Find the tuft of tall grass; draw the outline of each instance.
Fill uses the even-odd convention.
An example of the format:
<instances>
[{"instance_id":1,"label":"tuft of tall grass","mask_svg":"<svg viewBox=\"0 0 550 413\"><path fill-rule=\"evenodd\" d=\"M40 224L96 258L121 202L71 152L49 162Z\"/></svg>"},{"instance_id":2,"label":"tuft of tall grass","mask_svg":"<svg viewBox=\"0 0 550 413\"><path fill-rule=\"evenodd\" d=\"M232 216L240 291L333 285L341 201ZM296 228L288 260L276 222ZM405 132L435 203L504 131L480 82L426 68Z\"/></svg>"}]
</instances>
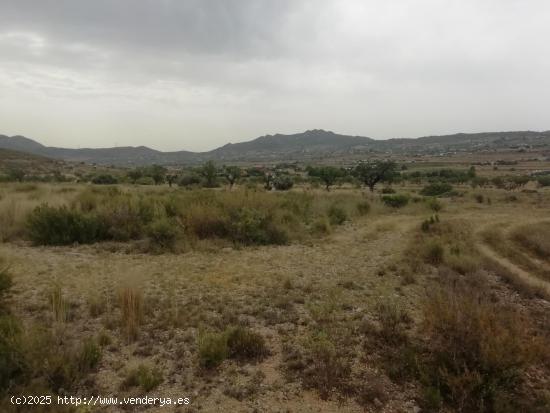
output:
<instances>
[{"instance_id":1,"label":"tuft of tall grass","mask_svg":"<svg viewBox=\"0 0 550 413\"><path fill-rule=\"evenodd\" d=\"M247 328L240 326L228 327L225 331L219 332L203 332L199 333L198 342L198 350L199 364L205 368L214 368L220 365L225 359L230 358L242 361L255 361L260 360L267 356L269 352L263 336Z\"/></svg>"},{"instance_id":2,"label":"tuft of tall grass","mask_svg":"<svg viewBox=\"0 0 550 413\"><path fill-rule=\"evenodd\" d=\"M140 387L145 392L149 392L157 387L162 383L163 379L162 371L157 367L151 367L145 364L141 364L134 368L130 369L121 385L121 388L126 389L133 387Z\"/></svg>"},{"instance_id":3,"label":"tuft of tall grass","mask_svg":"<svg viewBox=\"0 0 550 413\"><path fill-rule=\"evenodd\" d=\"M118 295L121 314L121 325L128 341L132 341L136 339L139 333L140 326L142 322L144 309L142 291L135 287L126 286L120 289Z\"/></svg>"},{"instance_id":4,"label":"tuft of tall grass","mask_svg":"<svg viewBox=\"0 0 550 413\"><path fill-rule=\"evenodd\" d=\"M60 284L57 282L51 286L49 293L49 302L53 317L56 322L63 323L69 320L69 313L70 307L68 302L64 295Z\"/></svg>"}]
</instances>

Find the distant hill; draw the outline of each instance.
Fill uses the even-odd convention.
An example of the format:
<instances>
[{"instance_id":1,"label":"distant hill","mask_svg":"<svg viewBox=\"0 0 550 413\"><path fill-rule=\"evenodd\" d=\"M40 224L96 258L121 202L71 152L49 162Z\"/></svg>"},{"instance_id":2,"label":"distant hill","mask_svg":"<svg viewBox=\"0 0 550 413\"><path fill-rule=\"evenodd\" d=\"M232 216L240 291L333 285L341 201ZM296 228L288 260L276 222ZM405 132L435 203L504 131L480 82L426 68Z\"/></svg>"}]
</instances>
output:
<instances>
[{"instance_id":1,"label":"distant hill","mask_svg":"<svg viewBox=\"0 0 550 413\"><path fill-rule=\"evenodd\" d=\"M278 134L262 136L251 141L233 144L230 143L206 153L208 157L216 159L234 159L241 158L245 159L272 158L282 157L288 156L295 157L300 154L304 156L316 154L337 153L343 154L348 152L367 150L376 140L369 138L356 136L340 135L329 131L319 130L309 130L302 133L287 135Z\"/></svg>"},{"instance_id":2,"label":"distant hill","mask_svg":"<svg viewBox=\"0 0 550 413\"><path fill-rule=\"evenodd\" d=\"M208 152L192 152L186 151L162 152L143 146L136 147L94 148L75 149L51 147L45 146L31 139L21 136L11 137L0 135L0 148L26 152L32 154L71 161L123 166L154 164L197 164L211 159L222 162L237 161L267 161L304 160L323 157L340 156L374 153L393 154L432 154L463 151L501 150L528 147L550 147L550 131L542 132L530 131L496 132L467 134L463 133L440 136L429 136L412 139L400 139L378 140L366 137L342 135L322 130L309 130L302 133L287 135L278 134L259 137L250 141L234 144L230 143Z\"/></svg>"},{"instance_id":3,"label":"distant hill","mask_svg":"<svg viewBox=\"0 0 550 413\"><path fill-rule=\"evenodd\" d=\"M32 161L49 162L53 162L53 160L42 156L32 154L32 153L22 151L18 151L9 149L0 148L0 162L7 161L15 161L13 160L22 161Z\"/></svg>"},{"instance_id":4,"label":"distant hill","mask_svg":"<svg viewBox=\"0 0 550 413\"><path fill-rule=\"evenodd\" d=\"M0 148L0 174L5 173L12 169L23 169L26 171L32 171L32 173L41 173L60 169L60 166L65 162L61 160L55 160L42 156L33 154L26 152Z\"/></svg>"},{"instance_id":5,"label":"distant hill","mask_svg":"<svg viewBox=\"0 0 550 413\"><path fill-rule=\"evenodd\" d=\"M4 135L0 135L0 148L30 153L38 154L42 151L46 149L46 147L39 143L31 139L19 135L10 137Z\"/></svg>"}]
</instances>

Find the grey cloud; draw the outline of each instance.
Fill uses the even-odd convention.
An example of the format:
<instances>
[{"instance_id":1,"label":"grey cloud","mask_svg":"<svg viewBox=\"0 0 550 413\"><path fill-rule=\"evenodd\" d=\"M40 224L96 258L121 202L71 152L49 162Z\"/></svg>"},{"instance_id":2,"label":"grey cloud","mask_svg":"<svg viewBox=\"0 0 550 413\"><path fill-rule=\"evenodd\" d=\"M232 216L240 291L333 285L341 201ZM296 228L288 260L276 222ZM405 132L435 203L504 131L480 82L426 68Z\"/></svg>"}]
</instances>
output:
<instances>
[{"instance_id":1,"label":"grey cloud","mask_svg":"<svg viewBox=\"0 0 550 413\"><path fill-rule=\"evenodd\" d=\"M49 35L61 41L83 42L115 48L124 48L139 52L167 53L179 55L187 53L200 54L218 53L239 55L253 53L273 53L279 41L278 30L284 30L284 23L293 3L289 0L272 1L266 0L221 1L215 0L187 0L183 1L165 0L97 0L91 1L57 0L14 0L4 2L0 23L6 29L17 29L23 26Z\"/></svg>"},{"instance_id":2,"label":"grey cloud","mask_svg":"<svg viewBox=\"0 0 550 413\"><path fill-rule=\"evenodd\" d=\"M41 138L47 143L71 145L75 134L90 146L111 145L115 133L119 144L144 144L166 149L201 149L262 134L319 127L380 138L487 129L549 129L548 118L541 108L550 98L550 45L550 3L544 0L399 0L390 2L375 0L0 0L0 122L6 129L0 133L22 133Z\"/></svg>"}]
</instances>

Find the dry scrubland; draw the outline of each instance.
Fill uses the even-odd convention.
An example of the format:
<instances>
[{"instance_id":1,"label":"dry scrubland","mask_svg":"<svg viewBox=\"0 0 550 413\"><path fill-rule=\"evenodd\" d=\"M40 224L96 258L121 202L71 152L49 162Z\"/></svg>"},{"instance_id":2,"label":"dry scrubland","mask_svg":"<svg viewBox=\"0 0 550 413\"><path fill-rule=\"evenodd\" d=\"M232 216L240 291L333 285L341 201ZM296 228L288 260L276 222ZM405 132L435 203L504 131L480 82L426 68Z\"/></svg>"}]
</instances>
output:
<instances>
[{"instance_id":1,"label":"dry scrubland","mask_svg":"<svg viewBox=\"0 0 550 413\"><path fill-rule=\"evenodd\" d=\"M397 193L383 203L380 194L349 187L327 191L297 187L283 194L250 189L184 190L180 188L21 183L0 186L0 254L2 258L0 281L0 393L4 398L1 411L13 411L4 395L18 393L190 396L192 404L180 411L293 412L412 412L421 411L504 412L550 412L550 289L550 192L548 188L524 191L456 186L453 195L440 199L420 196L421 185L393 185Z\"/></svg>"}]
</instances>

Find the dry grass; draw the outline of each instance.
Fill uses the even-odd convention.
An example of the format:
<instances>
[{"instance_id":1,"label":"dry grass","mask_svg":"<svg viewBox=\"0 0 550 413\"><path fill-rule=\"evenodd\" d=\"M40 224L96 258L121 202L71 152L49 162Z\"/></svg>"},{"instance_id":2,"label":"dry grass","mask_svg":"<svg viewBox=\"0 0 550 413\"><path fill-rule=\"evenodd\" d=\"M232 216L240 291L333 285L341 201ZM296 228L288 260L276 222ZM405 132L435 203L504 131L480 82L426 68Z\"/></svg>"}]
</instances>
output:
<instances>
[{"instance_id":1,"label":"dry grass","mask_svg":"<svg viewBox=\"0 0 550 413\"><path fill-rule=\"evenodd\" d=\"M541 265L532 259L529 255L524 252L526 244L521 243L521 246L511 242L507 234L495 227L484 230L482 233L483 240L502 256L507 258L527 271L543 280L550 281L550 267L543 265ZM519 242L516 236L513 236L513 239ZM530 250L532 254L535 251Z\"/></svg>"},{"instance_id":2,"label":"dry grass","mask_svg":"<svg viewBox=\"0 0 550 413\"><path fill-rule=\"evenodd\" d=\"M544 342L533 338L533 328L530 322L510 308L493 303L479 284L458 283L450 284L428 296L424 309L424 329L429 337L430 360L423 368L428 376L428 382L443 398L447 400L460 411L480 412L497 411L502 399L512 400L522 380L522 370L531 364L540 362L544 353Z\"/></svg>"},{"instance_id":3,"label":"dry grass","mask_svg":"<svg viewBox=\"0 0 550 413\"><path fill-rule=\"evenodd\" d=\"M205 411L246 410L252 405L263 411L343 412L432 410L504 412L492 401L514 398L532 404L515 410L541 412L531 408L550 381L549 369L541 360L534 368L528 354L537 355L536 343L544 334L545 303L536 292L519 295L500 281L506 277L499 267L486 264L479 255L476 230L528 213L534 219L545 214L549 199L535 202L530 194L522 194L516 202L501 202L504 191L476 189L494 202L478 204L469 194L439 201L438 215L424 232L420 224L434 215L434 206L413 195L408 206L396 209L385 207L379 198L349 188L326 191L304 191L300 186L285 194L238 189L204 191L121 186L117 189L71 186L74 190L59 192L66 186L42 185L23 191L4 186L0 206L14 200L17 210L25 201L31 209L45 200L88 214L104 214L119 223L116 242L38 248L20 241L16 222L11 242L0 244L0 253L9 257L14 286L6 296L14 314L24 320L23 351L32 371L31 378L53 394L61 387L85 392L102 391L173 395L185 387L195 408ZM286 243L252 243L228 237L228 228L240 237L265 215L288 235ZM179 235L169 253L146 254L148 238L164 241L166 222L177 225ZM468 295L451 287L465 282L471 283ZM26 379L17 383L18 391L28 389ZM409 193L415 188L399 186L398 193ZM536 337L530 345L524 337ZM167 220L155 228L151 223ZM488 288L485 278L495 283Z\"/></svg>"},{"instance_id":4,"label":"dry grass","mask_svg":"<svg viewBox=\"0 0 550 413\"><path fill-rule=\"evenodd\" d=\"M69 319L70 311L70 305L65 296L62 289L60 282L56 281L51 287L49 291L49 302L52 313L53 319L57 322L61 323L65 323Z\"/></svg>"},{"instance_id":5,"label":"dry grass","mask_svg":"<svg viewBox=\"0 0 550 413\"><path fill-rule=\"evenodd\" d=\"M144 310L143 296L141 290L135 287L127 286L121 288L118 293L119 303L121 314L121 324L126 337L129 342L137 339L141 325L143 320Z\"/></svg>"},{"instance_id":6,"label":"dry grass","mask_svg":"<svg viewBox=\"0 0 550 413\"><path fill-rule=\"evenodd\" d=\"M532 253L540 258L550 262L550 222L542 222L540 223L523 225L514 229L511 234L511 238L517 243L528 251Z\"/></svg>"},{"instance_id":7,"label":"dry grass","mask_svg":"<svg viewBox=\"0 0 550 413\"><path fill-rule=\"evenodd\" d=\"M550 294L547 289L529 282L495 260L490 258L484 258L483 267L501 277L505 282L509 284L517 291L529 298L541 298L550 301Z\"/></svg>"}]
</instances>

